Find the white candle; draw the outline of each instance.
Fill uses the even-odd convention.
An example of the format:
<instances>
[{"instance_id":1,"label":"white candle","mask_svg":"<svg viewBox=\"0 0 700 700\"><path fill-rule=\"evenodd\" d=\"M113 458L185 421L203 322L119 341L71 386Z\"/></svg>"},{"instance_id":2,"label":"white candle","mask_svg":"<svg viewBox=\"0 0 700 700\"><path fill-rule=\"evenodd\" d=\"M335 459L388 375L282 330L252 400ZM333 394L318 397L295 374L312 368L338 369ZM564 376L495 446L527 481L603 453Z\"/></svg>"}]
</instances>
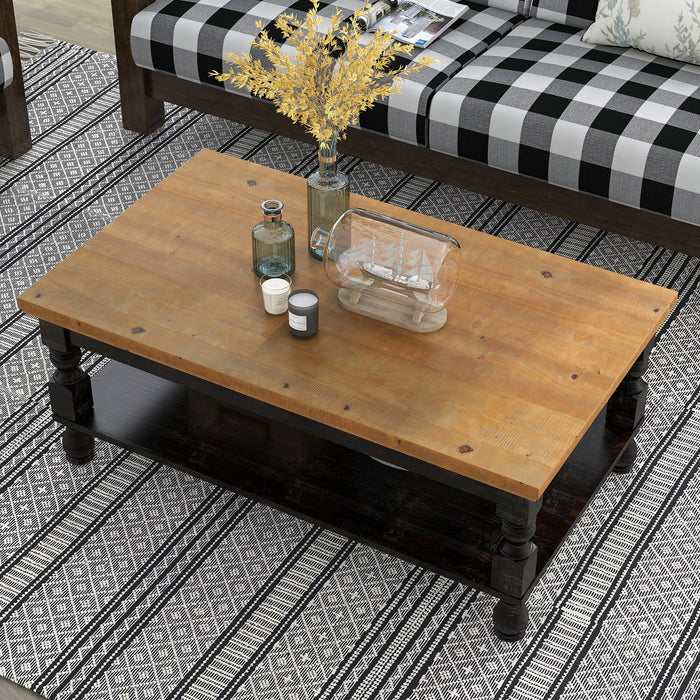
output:
<instances>
[{"instance_id":1,"label":"white candle","mask_svg":"<svg viewBox=\"0 0 700 700\"><path fill-rule=\"evenodd\" d=\"M271 278L263 277L260 282L263 296L265 310L269 313L275 315L283 314L287 309L287 302L291 285L292 284L288 276Z\"/></svg>"},{"instance_id":2,"label":"white candle","mask_svg":"<svg viewBox=\"0 0 700 700\"><path fill-rule=\"evenodd\" d=\"M289 283L283 279L279 278L272 278L264 281L262 286L265 292L272 294L280 294L284 293L288 291L290 287Z\"/></svg>"}]
</instances>

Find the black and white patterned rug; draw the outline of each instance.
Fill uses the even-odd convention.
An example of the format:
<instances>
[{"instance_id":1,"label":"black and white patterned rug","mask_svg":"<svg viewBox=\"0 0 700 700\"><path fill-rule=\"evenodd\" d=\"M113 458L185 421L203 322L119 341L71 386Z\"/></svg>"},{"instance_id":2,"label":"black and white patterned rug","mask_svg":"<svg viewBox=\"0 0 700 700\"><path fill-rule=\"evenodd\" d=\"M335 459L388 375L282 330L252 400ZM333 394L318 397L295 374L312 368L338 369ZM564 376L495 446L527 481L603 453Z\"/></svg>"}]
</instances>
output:
<instances>
[{"instance_id":1,"label":"black and white patterned rug","mask_svg":"<svg viewBox=\"0 0 700 700\"><path fill-rule=\"evenodd\" d=\"M204 146L305 176L314 168L313 147L180 108L170 108L166 125L154 135L138 136L122 130L114 57L57 42L29 61L24 70L35 147L17 162L0 161L0 305L0 674L53 699L232 698L278 700L412 698L423 700L695 698L700 691L700 521L697 504L700 500L700 260L350 158L342 159L354 191L678 290L679 304L661 329L647 376L651 394L634 472L609 477L529 600L531 623L525 640L511 645L497 641L490 628L493 598L147 459L99 443L95 461L79 468L66 463L46 402L47 357L38 340L37 321L18 312L14 297ZM103 360L92 354L84 363L95 371Z\"/></svg>"}]
</instances>

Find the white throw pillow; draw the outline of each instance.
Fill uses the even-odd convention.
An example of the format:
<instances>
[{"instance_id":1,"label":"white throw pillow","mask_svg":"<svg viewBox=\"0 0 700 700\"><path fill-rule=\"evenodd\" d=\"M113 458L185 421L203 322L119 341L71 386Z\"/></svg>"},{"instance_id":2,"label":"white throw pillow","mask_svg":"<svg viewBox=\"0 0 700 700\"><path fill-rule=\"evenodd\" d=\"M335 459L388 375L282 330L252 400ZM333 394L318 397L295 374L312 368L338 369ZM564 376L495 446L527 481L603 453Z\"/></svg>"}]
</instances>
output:
<instances>
[{"instance_id":1,"label":"white throw pillow","mask_svg":"<svg viewBox=\"0 0 700 700\"><path fill-rule=\"evenodd\" d=\"M632 47L654 54L700 65L700 0L599 0L595 20L583 35L582 40L588 43Z\"/></svg>"}]
</instances>

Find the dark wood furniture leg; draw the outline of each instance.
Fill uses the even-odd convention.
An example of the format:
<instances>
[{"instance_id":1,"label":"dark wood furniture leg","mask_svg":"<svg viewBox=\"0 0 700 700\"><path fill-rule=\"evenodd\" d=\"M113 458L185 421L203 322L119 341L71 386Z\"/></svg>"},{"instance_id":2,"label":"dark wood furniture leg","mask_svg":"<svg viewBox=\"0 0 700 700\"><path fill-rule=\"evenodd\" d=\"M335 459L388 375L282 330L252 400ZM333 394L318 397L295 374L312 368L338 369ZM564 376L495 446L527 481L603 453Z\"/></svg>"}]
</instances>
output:
<instances>
[{"instance_id":1,"label":"dark wood furniture leg","mask_svg":"<svg viewBox=\"0 0 700 700\"><path fill-rule=\"evenodd\" d=\"M531 541L536 529L536 518L542 504L542 498L535 502L505 493L497 505L497 513L501 520L502 539L492 559L491 584L493 588L506 594L497 603L493 612L493 620L496 634L501 639L507 641L517 641L524 636L529 620L529 615L524 603L524 597L535 578L537 570L537 546Z\"/></svg>"},{"instance_id":2,"label":"dark wood furniture leg","mask_svg":"<svg viewBox=\"0 0 700 700\"><path fill-rule=\"evenodd\" d=\"M648 368L650 351L654 343L650 343L632 367L608 402L607 417L608 424L617 429L630 430L637 430L644 416L648 386L646 382L642 377ZM614 470L620 473L625 473L631 470L637 455L637 446L634 436L629 442L615 465Z\"/></svg>"},{"instance_id":3,"label":"dark wood furniture leg","mask_svg":"<svg viewBox=\"0 0 700 700\"><path fill-rule=\"evenodd\" d=\"M68 331L60 327L41 321L40 325L42 342L49 348L50 360L56 368L49 382L49 396L54 416L76 422L83 420L91 415L93 410L93 401L90 378L79 366L82 355L81 349L70 342L68 338ZM73 464L81 464L90 461L94 454L94 437L71 427L66 427L62 439L62 443L68 459Z\"/></svg>"},{"instance_id":4,"label":"dark wood furniture leg","mask_svg":"<svg viewBox=\"0 0 700 700\"><path fill-rule=\"evenodd\" d=\"M13 81L8 87L0 91L0 156L12 159L17 158L30 149L32 145L19 50L15 18L12 0L0 0L0 31L3 38L7 41L13 59Z\"/></svg>"},{"instance_id":5,"label":"dark wood furniture leg","mask_svg":"<svg viewBox=\"0 0 700 700\"><path fill-rule=\"evenodd\" d=\"M130 43L130 28L133 17L153 0L112 0L112 10L119 81L123 128L142 134L148 134L164 123L164 105L162 101L149 96L150 89L149 84L151 79L149 73L135 64L132 58Z\"/></svg>"}]
</instances>

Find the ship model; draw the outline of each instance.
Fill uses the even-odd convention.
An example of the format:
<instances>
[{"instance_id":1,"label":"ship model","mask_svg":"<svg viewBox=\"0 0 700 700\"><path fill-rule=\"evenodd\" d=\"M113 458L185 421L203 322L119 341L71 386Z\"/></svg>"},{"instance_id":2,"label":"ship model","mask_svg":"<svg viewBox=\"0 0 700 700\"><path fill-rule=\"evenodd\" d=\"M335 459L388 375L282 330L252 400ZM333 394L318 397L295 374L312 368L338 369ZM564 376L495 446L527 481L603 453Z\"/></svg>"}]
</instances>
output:
<instances>
[{"instance_id":1,"label":"ship model","mask_svg":"<svg viewBox=\"0 0 700 700\"><path fill-rule=\"evenodd\" d=\"M365 210L350 209L338 219L330 233L319 232L318 238L324 247L324 265L328 277L339 286L338 303L345 309L418 332L428 332L440 328L446 321L445 304L454 287L458 266L456 261L459 244L453 238Z\"/></svg>"}]
</instances>

